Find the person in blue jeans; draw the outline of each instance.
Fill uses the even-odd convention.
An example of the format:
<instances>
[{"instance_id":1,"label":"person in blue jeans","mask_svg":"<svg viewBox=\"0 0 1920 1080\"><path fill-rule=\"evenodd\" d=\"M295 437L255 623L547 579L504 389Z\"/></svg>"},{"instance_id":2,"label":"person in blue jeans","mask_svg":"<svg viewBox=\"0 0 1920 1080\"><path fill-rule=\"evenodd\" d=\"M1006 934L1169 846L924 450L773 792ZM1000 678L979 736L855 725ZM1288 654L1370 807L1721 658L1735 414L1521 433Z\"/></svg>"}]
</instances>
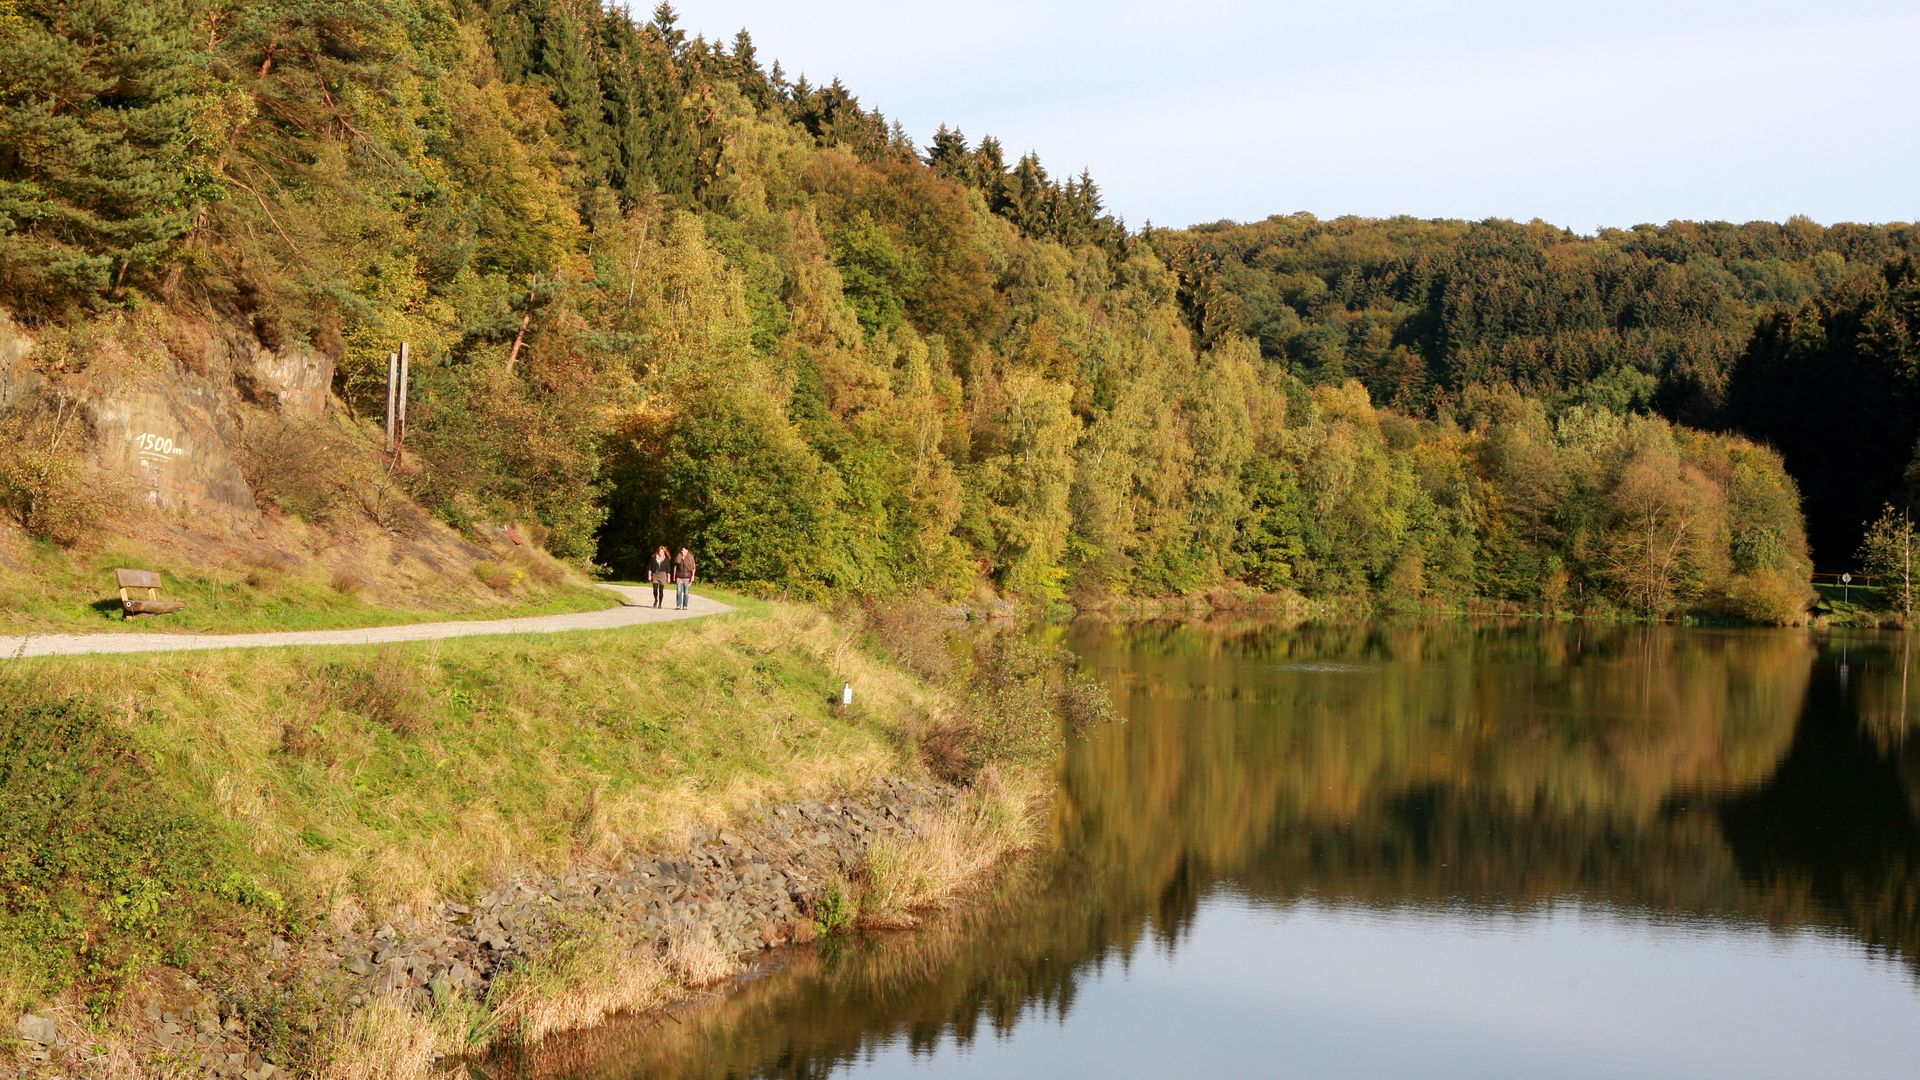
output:
<instances>
[{"instance_id":1,"label":"person in blue jeans","mask_svg":"<svg viewBox=\"0 0 1920 1080\"><path fill-rule=\"evenodd\" d=\"M690 607L690 587L696 576L696 562L689 549L683 546L679 550L673 562L672 578L676 589L676 609L684 610Z\"/></svg>"}]
</instances>

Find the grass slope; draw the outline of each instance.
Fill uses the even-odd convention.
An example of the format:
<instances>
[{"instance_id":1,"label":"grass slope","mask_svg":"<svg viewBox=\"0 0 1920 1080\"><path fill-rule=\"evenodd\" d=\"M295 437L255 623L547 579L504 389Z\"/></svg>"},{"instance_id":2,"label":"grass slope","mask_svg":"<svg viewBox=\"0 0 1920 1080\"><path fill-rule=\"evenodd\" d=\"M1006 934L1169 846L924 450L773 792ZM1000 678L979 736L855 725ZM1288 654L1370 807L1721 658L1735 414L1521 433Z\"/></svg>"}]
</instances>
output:
<instances>
[{"instance_id":1,"label":"grass slope","mask_svg":"<svg viewBox=\"0 0 1920 1080\"><path fill-rule=\"evenodd\" d=\"M156 526L125 536L100 536L70 550L26 539L13 530L0 529L0 634L51 633L295 631L389 625L464 618L502 618L600 609L615 602L570 568L533 547L499 540L483 545L436 527L405 537L370 528L339 537L281 518L262 537ZM169 596L185 602L182 612L122 620L113 571L121 566L159 571Z\"/></svg>"},{"instance_id":2,"label":"grass slope","mask_svg":"<svg viewBox=\"0 0 1920 1080\"><path fill-rule=\"evenodd\" d=\"M867 650L857 634L816 611L728 598L743 610L708 620L614 631L477 639L373 648L244 650L186 655L28 660L0 666L0 1014L57 998L79 1000L106 1017L147 970L170 964L217 986L232 957L253 951L265 933L301 936L442 897L459 897L505 869L553 868L732 817L769 801L812 798L914 767L917 729L949 708L945 694ZM860 687L860 708L842 711L833 704L843 679Z\"/></svg>"}]
</instances>

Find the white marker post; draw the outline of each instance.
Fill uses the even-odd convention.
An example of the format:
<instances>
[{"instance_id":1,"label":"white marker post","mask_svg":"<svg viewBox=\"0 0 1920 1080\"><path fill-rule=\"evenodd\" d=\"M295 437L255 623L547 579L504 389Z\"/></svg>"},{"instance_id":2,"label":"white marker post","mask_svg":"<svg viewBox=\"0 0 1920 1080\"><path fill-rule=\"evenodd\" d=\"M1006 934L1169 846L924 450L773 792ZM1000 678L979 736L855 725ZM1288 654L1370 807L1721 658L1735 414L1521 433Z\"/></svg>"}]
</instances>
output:
<instances>
[{"instance_id":1,"label":"white marker post","mask_svg":"<svg viewBox=\"0 0 1920 1080\"><path fill-rule=\"evenodd\" d=\"M409 344L403 341L399 354L397 407L396 418L396 445L401 446L404 442L407 420L406 415L409 384Z\"/></svg>"},{"instance_id":2,"label":"white marker post","mask_svg":"<svg viewBox=\"0 0 1920 1080\"><path fill-rule=\"evenodd\" d=\"M399 378L399 354L390 352L386 388L386 421L385 426L387 451L391 453L396 447L396 408Z\"/></svg>"}]
</instances>

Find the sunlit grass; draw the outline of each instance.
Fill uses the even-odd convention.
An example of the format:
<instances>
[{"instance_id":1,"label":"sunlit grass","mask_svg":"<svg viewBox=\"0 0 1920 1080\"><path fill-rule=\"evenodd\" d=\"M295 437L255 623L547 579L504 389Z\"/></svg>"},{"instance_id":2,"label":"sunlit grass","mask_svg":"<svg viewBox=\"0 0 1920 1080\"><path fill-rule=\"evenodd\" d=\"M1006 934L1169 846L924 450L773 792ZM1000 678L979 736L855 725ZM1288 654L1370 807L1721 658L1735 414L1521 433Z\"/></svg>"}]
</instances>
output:
<instances>
[{"instance_id":1,"label":"sunlit grass","mask_svg":"<svg viewBox=\"0 0 1920 1080\"><path fill-rule=\"evenodd\" d=\"M542 554L518 551L498 558L452 560L443 550L430 553L436 562L394 557L382 540L343 547L330 558L299 559L266 550L251 562L229 551L220 559L197 557L160 544L118 543L72 553L42 544L17 544L12 560L0 559L0 633L230 632L332 629L468 618L498 618L597 610L617 601ZM154 570L162 575L166 597L185 602L181 612L123 620L113 570L121 567Z\"/></svg>"},{"instance_id":2,"label":"sunlit grass","mask_svg":"<svg viewBox=\"0 0 1920 1080\"><path fill-rule=\"evenodd\" d=\"M784 608L612 631L467 639L378 647L228 651L187 655L51 658L18 664L36 683L106 695L169 789L227 826L261 873L291 895L348 900L362 908L419 902L473 888L501 868L551 868L727 818L771 800L805 798L861 784L899 769L911 744L900 727L939 708L933 691L859 649L853 634L812 609ZM844 680L856 682L868 707L848 713L833 705Z\"/></svg>"}]
</instances>

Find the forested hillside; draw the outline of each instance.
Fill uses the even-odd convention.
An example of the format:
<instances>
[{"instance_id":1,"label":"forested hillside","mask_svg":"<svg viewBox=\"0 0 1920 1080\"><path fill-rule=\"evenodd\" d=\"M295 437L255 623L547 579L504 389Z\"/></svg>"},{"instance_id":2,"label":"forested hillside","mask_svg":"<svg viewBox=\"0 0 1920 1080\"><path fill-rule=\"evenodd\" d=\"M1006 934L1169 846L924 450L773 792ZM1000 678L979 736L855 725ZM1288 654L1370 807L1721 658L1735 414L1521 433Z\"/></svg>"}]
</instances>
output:
<instances>
[{"instance_id":1,"label":"forested hillside","mask_svg":"<svg viewBox=\"0 0 1920 1080\"><path fill-rule=\"evenodd\" d=\"M40 466L0 469L0 502L31 530L36 506L85 479L39 421L87 380L90 351L111 340L174 340L167 327L198 321L238 325L264 343L305 342L333 358L337 400L367 428L380 416L387 352L409 341L416 368L409 451L391 478L447 521L533 520L562 556L628 570L654 542L690 543L712 577L804 592L962 592L981 582L1035 598L1186 592L1228 582L1417 607L1473 602L1790 621L1806 610L1808 565L1797 490L1775 454L1743 439L1675 425L1719 423L1760 306L1824 303L1914 242L1903 231L1697 227L1719 270L1687 254L1671 229L1577 242L1534 226L1278 221L1236 230L1132 234L1109 214L1091 177L1051 178L1038 157L944 128L924 148L837 82L821 86L761 60L747 32L724 44L686 36L665 4L643 22L588 0L16 0L0 5L0 299L35 335L36 392L15 395L8 421ZM321 475L282 491L272 470L252 471L260 500L300 515ZM1547 274L1587 258L1628 269ZM191 368L191 349L155 360Z\"/></svg>"},{"instance_id":2,"label":"forested hillside","mask_svg":"<svg viewBox=\"0 0 1920 1080\"><path fill-rule=\"evenodd\" d=\"M1419 415L1444 414L1476 386L1511 386L1558 407L1581 402L1617 411L1656 412L1680 424L1740 432L1779 448L1803 488L1817 552L1825 564L1844 565L1882 501L1910 501L1902 479L1920 434L1913 359L1920 347L1920 302L1914 260L1920 253L1920 229L1908 223L1887 226L1695 222L1603 230L1589 238L1541 223L1353 219L1320 220L1304 214L1155 234L1154 243L1181 272L1202 340L1243 334L1258 339L1263 356L1314 384L1359 379L1379 402Z\"/></svg>"}]
</instances>

